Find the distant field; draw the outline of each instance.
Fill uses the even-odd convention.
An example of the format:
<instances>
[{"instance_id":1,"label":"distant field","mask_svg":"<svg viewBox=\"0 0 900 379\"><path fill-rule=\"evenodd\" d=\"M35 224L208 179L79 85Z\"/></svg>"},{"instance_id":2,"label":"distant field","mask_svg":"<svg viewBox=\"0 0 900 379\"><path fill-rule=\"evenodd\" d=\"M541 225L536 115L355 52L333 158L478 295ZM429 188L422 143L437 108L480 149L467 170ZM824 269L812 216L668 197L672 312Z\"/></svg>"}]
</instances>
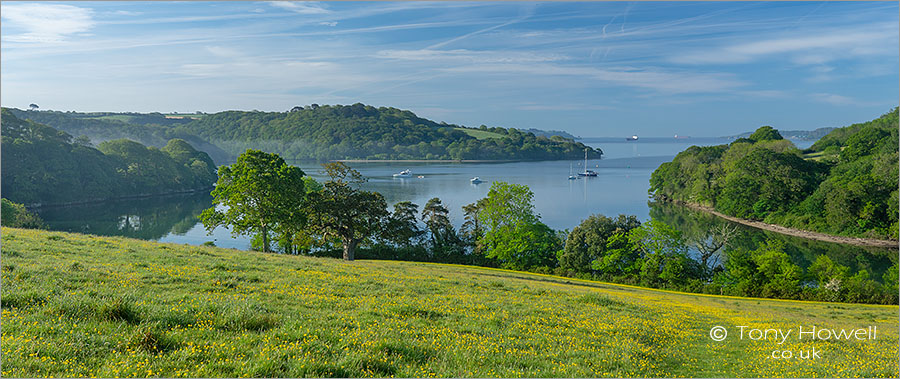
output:
<instances>
[{"instance_id":1,"label":"distant field","mask_svg":"<svg viewBox=\"0 0 900 379\"><path fill-rule=\"evenodd\" d=\"M455 130L462 131L473 137L477 139L500 138L505 138L506 136L500 134L476 129L460 128L455 128Z\"/></svg>"},{"instance_id":2,"label":"distant field","mask_svg":"<svg viewBox=\"0 0 900 379\"><path fill-rule=\"evenodd\" d=\"M170 118L183 118L200 119L206 116L205 114L188 113L184 114L178 113L170 113L168 114L164 114L165 117Z\"/></svg>"},{"instance_id":3,"label":"distant field","mask_svg":"<svg viewBox=\"0 0 900 379\"><path fill-rule=\"evenodd\" d=\"M125 115L109 115L105 116L93 117L88 117L90 118L106 120L111 120L125 122L127 123L132 121L134 118L133 116Z\"/></svg>"},{"instance_id":4,"label":"distant field","mask_svg":"<svg viewBox=\"0 0 900 379\"><path fill-rule=\"evenodd\" d=\"M53 232L3 228L2 233L2 377L151 377L437 376L442 377L665 377L673 376L778 377L897 377L898 307L752 299L678 293L535 274L462 266L386 261L343 262L335 259L300 257ZM737 324L763 328L854 328L877 327L877 339L862 341L740 341ZM781 360L769 358L773 350L797 352L815 348L821 353L818 360ZM710 340L710 328L717 325L728 328L728 339L720 343Z\"/></svg>"}]
</instances>

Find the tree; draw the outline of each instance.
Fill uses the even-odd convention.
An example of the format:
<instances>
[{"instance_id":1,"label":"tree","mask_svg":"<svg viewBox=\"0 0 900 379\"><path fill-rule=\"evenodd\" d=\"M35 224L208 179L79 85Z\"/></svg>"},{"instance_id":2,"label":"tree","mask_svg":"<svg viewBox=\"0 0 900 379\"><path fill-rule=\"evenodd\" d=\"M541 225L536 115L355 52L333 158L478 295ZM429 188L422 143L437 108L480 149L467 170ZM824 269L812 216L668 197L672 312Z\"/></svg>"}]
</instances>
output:
<instances>
[{"instance_id":1,"label":"tree","mask_svg":"<svg viewBox=\"0 0 900 379\"><path fill-rule=\"evenodd\" d=\"M783 138L779 131L775 129L770 126L762 126L755 131L748 139L752 140L756 142L763 141L778 140L782 140Z\"/></svg>"},{"instance_id":2,"label":"tree","mask_svg":"<svg viewBox=\"0 0 900 379\"><path fill-rule=\"evenodd\" d=\"M503 266L514 269L522 269L541 266L556 266L556 253L563 247L554 231L539 221L539 216L533 213L533 194L527 186L502 182L493 182L487 197L483 201L477 216L486 231L479 242L483 246L486 257L498 259Z\"/></svg>"},{"instance_id":3,"label":"tree","mask_svg":"<svg viewBox=\"0 0 900 379\"><path fill-rule=\"evenodd\" d=\"M0 201L2 204L2 209L0 209L0 224L7 227L40 229L44 227L43 223L39 216L27 210L25 206L21 204L11 202L5 198L1 198Z\"/></svg>"},{"instance_id":4,"label":"tree","mask_svg":"<svg viewBox=\"0 0 900 379\"><path fill-rule=\"evenodd\" d=\"M40 107L36 104L34 103L30 103L32 104L29 104L29 109L33 111L38 109Z\"/></svg>"},{"instance_id":5,"label":"tree","mask_svg":"<svg viewBox=\"0 0 900 379\"><path fill-rule=\"evenodd\" d=\"M462 208L464 215L464 222L460 228L460 234L469 244L474 245L476 244L478 239L484 234L478 218L479 211L484 204L483 199L473 203L465 205Z\"/></svg>"},{"instance_id":6,"label":"tree","mask_svg":"<svg viewBox=\"0 0 900 379\"><path fill-rule=\"evenodd\" d=\"M279 155L250 149L240 155L235 164L220 167L216 187L212 192L213 197L213 207L204 211L201 216L201 221L209 232L221 225L230 227L233 234L261 234L263 251L270 253L269 234L279 226L295 225L302 222L301 207L304 201L304 173L300 168L288 165Z\"/></svg>"},{"instance_id":7,"label":"tree","mask_svg":"<svg viewBox=\"0 0 900 379\"><path fill-rule=\"evenodd\" d=\"M640 223L635 216L620 215L616 218L610 218L603 215L593 215L574 228L568 235L563 253L559 256L559 264L561 268L581 272L590 272L592 268L592 262L605 256L608 245L608 240L616 234L622 234L640 226ZM600 271L610 271L605 269L606 265L601 265L605 268ZM618 261L613 265L618 266Z\"/></svg>"},{"instance_id":8,"label":"tree","mask_svg":"<svg viewBox=\"0 0 900 379\"><path fill-rule=\"evenodd\" d=\"M431 233L431 240L433 248L455 241L457 237L449 218L449 210L443 206L440 198L432 198L426 204L422 211L421 218Z\"/></svg>"},{"instance_id":9,"label":"tree","mask_svg":"<svg viewBox=\"0 0 900 379\"><path fill-rule=\"evenodd\" d=\"M349 261L354 260L356 247L363 241L375 235L382 230L384 220L387 216L387 206L383 196L379 193L360 190L359 186L366 181L359 172L352 169L341 162L323 164L326 174L332 179L325 182L322 190L308 194L307 204L305 208L308 218L308 227L315 232L323 235L327 238L332 237L340 239L343 246L343 259Z\"/></svg>"},{"instance_id":10,"label":"tree","mask_svg":"<svg viewBox=\"0 0 900 379\"><path fill-rule=\"evenodd\" d=\"M409 246L420 237L423 233L417 224L416 216L418 212L418 205L408 201L402 201L395 204L393 212L386 221L384 230L381 238L398 246Z\"/></svg>"}]
</instances>

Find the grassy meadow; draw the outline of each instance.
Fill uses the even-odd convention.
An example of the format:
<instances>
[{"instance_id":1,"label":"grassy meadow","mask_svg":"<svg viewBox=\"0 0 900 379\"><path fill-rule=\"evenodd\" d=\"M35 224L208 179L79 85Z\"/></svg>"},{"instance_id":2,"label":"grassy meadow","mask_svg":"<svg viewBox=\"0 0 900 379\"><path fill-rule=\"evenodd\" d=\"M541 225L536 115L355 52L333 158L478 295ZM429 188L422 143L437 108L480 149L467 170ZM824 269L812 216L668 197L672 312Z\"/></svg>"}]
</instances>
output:
<instances>
[{"instance_id":1,"label":"grassy meadow","mask_svg":"<svg viewBox=\"0 0 900 379\"><path fill-rule=\"evenodd\" d=\"M216 377L389 376L412 377L662 377L674 376L779 377L898 377L898 307L737 298L671 292L519 272L461 266L387 261L354 261L290 256L65 233L3 228L2 237L2 377ZM877 338L863 341L788 341L738 339L738 324L761 328L877 328ZM724 342L710 340L710 327L725 326L730 333ZM772 350L793 350L794 360L772 359ZM798 350L819 350L821 359L798 359Z\"/></svg>"}]
</instances>

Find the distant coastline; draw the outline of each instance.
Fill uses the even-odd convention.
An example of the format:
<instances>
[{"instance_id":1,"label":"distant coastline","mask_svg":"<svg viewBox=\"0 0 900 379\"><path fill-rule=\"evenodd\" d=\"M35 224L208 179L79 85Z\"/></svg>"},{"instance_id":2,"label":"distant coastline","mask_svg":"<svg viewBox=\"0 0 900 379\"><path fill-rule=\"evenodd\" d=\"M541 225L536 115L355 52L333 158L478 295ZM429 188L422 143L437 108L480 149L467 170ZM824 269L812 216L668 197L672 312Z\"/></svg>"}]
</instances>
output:
<instances>
[{"instance_id":1,"label":"distant coastline","mask_svg":"<svg viewBox=\"0 0 900 379\"><path fill-rule=\"evenodd\" d=\"M334 160L331 162L354 163L500 163L521 162L522 160L451 160L444 159L440 160L416 159L401 160L391 159L342 159L340 160Z\"/></svg>"}]
</instances>

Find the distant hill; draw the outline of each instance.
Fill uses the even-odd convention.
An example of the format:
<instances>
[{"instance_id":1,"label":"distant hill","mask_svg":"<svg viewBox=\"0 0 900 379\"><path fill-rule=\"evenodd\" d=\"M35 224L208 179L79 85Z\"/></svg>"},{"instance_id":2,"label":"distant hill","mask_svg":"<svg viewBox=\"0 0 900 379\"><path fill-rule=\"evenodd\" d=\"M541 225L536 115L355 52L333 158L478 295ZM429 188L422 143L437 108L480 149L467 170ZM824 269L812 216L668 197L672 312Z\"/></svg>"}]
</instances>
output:
<instances>
[{"instance_id":1,"label":"distant hill","mask_svg":"<svg viewBox=\"0 0 900 379\"><path fill-rule=\"evenodd\" d=\"M779 130L780 134L786 139L796 140L813 141L817 140L828 134L838 128L832 127L824 127L813 130L789 130L783 131ZM742 138L748 138L754 131L749 131L738 135L728 136L723 138L735 139Z\"/></svg>"},{"instance_id":2,"label":"distant hill","mask_svg":"<svg viewBox=\"0 0 900 379\"><path fill-rule=\"evenodd\" d=\"M218 164L228 163L234 158L227 152L181 127L192 119L169 118L159 113L148 113L150 114L99 112L87 113L52 111L28 111L15 108L3 108L22 120L29 120L55 128L76 137L86 136L94 144L110 140L126 138L140 143L147 146L164 147L170 139L177 138L185 140L197 149L206 153Z\"/></svg>"},{"instance_id":3,"label":"distant hill","mask_svg":"<svg viewBox=\"0 0 900 379\"><path fill-rule=\"evenodd\" d=\"M2 181L2 196L12 201L29 205L40 205L78 203L116 198L185 192L211 188L217 179L216 166L207 154L196 150L182 139L170 139L163 148L147 147L136 142L124 139L105 141L95 148L84 138L75 138L67 133L33 121L20 119L7 109L2 109Z\"/></svg>"},{"instance_id":4,"label":"distant hill","mask_svg":"<svg viewBox=\"0 0 900 379\"><path fill-rule=\"evenodd\" d=\"M324 105L298 106L287 112L229 111L206 115L183 125L185 130L208 140L232 154L237 154L250 147L281 154L284 158L318 160L357 159L389 160L393 159L458 160L549 160L582 158L586 149L591 157L598 158L602 153L574 140L559 136L544 137L512 128L486 127L472 128L437 122L419 117L411 111L388 107L374 107L358 103L351 105Z\"/></svg>"},{"instance_id":5,"label":"distant hill","mask_svg":"<svg viewBox=\"0 0 900 379\"><path fill-rule=\"evenodd\" d=\"M531 128L529 129L522 129L522 131L527 132L533 133L537 136L542 136L547 137L558 136L569 139L575 140L580 138L564 131L554 130L544 130Z\"/></svg>"},{"instance_id":6,"label":"distant hill","mask_svg":"<svg viewBox=\"0 0 900 379\"><path fill-rule=\"evenodd\" d=\"M296 106L288 112L231 111L210 114L169 116L159 113L146 114L101 112L89 113L49 111L27 111L13 108L8 110L15 116L51 126L75 136L87 136L94 143L114 139L127 138L149 146L163 147L171 137L183 139L210 155L217 164L225 164L250 147L280 154L286 158L300 160L378 159L467 160L550 160L583 158L586 148L591 158L599 158L603 152L575 141L573 136L562 131L525 130L484 126L473 128L437 122L419 117L410 111L386 107L377 108L359 103L351 105L322 105Z\"/></svg>"},{"instance_id":7,"label":"distant hill","mask_svg":"<svg viewBox=\"0 0 900 379\"><path fill-rule=\"evenodd\" d=\"M728 145L691 147L677 155L672 162L663 163L651 176L651 193L658 199L704 205L730 216L832 235L897 240L898 230L898 107L876 119L833 130L802 152L770 126L761 127L748 138L735 140Z\"/></svg>"}]
</instances>

